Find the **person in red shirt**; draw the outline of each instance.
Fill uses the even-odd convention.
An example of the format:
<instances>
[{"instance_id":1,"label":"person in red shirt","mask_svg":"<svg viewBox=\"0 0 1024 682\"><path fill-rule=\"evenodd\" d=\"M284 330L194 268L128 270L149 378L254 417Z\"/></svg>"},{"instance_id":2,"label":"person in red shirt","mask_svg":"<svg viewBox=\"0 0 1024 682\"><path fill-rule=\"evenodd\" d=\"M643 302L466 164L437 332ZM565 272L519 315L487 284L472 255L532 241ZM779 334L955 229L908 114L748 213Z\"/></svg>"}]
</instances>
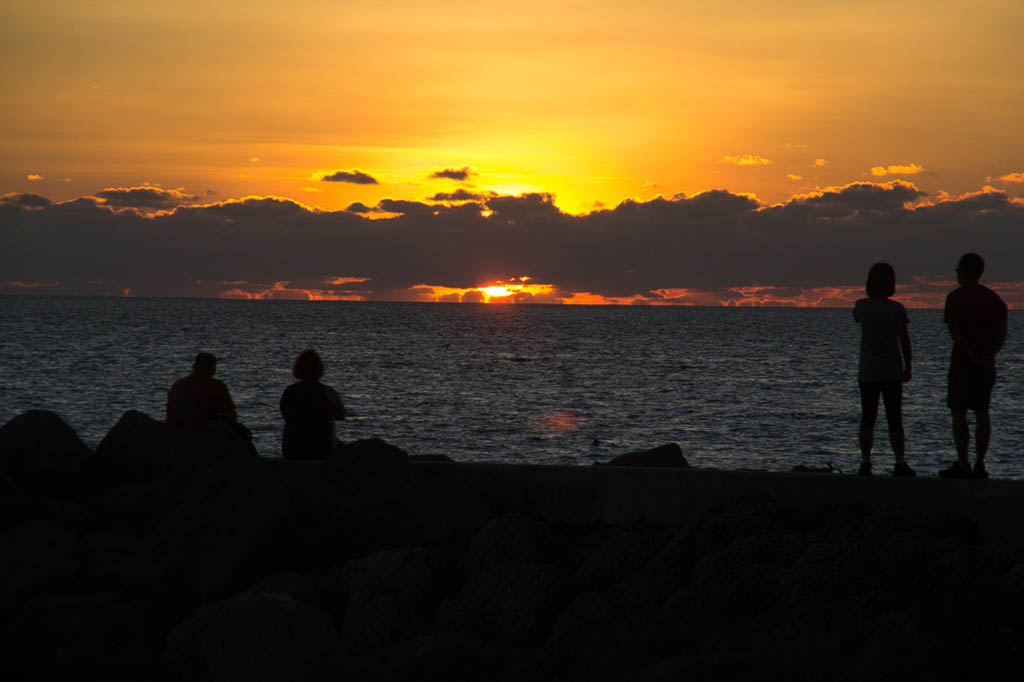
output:
<instances>
[{"instance_id":1,"label":"person in red shirt","mask_svg":"<svg viewBox=\"0 0 1024 682\"><path fill-rule=\"evenodd\" d=\"M953 343L948 380L947 404L951 411L953 433L958 459L947 469L940 471L940 476L951 478L988 478L985 459L990 440L992 427L989 411L991 396L996 377L995 358L1005 342L1007 331L1007 305L995 292L979 283L984 267L984 260L976 253L967 253L962 256L956 268L959 287L946 297L944 315ZM968 459L970 436L967 414L968 409L975 413L975 460L973 470Z\"/></svg>"},{"instance_id":2,"label":"person in red shirt","mask_svg":"<svg viewBox=\"0 0 1024 682\"><path fill-rule=\"evenodd\" d=\"M166 414L166 421L169 426L183 431L200 431L204 421L210 419L227 421L234 424L237 420L237 413L229 391L224 383L213 378L216 371L216 358L212 353L201 352L196 355L191 374L175 382L167 393Z\"/></svg>"}]
</instances>

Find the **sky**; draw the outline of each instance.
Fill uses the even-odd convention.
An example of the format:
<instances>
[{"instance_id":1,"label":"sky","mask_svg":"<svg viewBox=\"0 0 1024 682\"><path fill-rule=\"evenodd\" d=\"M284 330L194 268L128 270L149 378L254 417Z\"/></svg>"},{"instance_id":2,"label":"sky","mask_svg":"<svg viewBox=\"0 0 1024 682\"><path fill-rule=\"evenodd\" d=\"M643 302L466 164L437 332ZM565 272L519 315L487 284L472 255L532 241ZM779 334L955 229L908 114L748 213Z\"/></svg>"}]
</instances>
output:
<instances>
[{"instance_id":1,"label":"sky","mask_svg":"<svg viewBox=\"0 0 1024 682\"><path fill-rule=\"evenodd\" d=\"M984 278L1015 307L1024 307L1024 113L1023 4L1017 0L575 1L271 1L6 0L0 14L0 293L384 300L736 305L845 305L860 296L870 263L886 259L898 272L898 298L916 307L940 307L960 253L977 250L989 264Z\"/></svg>"}]
</instances>

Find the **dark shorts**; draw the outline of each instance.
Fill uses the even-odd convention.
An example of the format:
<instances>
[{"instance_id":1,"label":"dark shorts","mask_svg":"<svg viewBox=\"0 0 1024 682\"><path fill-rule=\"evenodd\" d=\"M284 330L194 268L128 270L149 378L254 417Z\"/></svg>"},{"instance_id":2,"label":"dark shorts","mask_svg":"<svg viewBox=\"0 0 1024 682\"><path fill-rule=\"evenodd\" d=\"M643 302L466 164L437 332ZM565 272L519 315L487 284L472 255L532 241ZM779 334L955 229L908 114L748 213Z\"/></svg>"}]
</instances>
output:
<instances>
[{"instance_id":1,"label":"dark shorts","mask_svg":"<svg viewBox=\"0 0 1024 682\"><path fill-rule=\"evenodd\" d=\"M953 411L980 410L987 410L990 405L992 392L997 374L994 369L979 368L975 366L958 363L953 363L950 368L948 379L947 406Z\"/></svg>"},{"instance_id":2,"label":"dark shorts","mask_svg":"<svg viewBox=\"0 0 1024 682\"><path fill-rule=\"evenodd\" d=\"M873 428L876 422L880 395L884 401L887 422L890 428L902 427L902 394L903 384L901 380L892 382L859 382L862 407L861 428Z\"/></svg>"}]
</instances>

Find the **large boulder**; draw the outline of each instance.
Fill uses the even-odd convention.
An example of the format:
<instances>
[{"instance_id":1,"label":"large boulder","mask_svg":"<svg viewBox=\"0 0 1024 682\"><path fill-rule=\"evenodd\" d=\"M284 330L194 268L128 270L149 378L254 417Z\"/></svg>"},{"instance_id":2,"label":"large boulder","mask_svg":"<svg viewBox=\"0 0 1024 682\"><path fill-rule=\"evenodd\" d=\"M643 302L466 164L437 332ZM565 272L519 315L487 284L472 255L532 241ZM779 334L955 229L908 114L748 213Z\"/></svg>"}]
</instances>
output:
<instances>
[{"instance_id":1,"label":"large boulder","mask_svg":"<svg viewBox=\"0 0 1024 682\"><path fill-rule=\"evenodd\" d=\"M0 430L0 471L12 477L28 492L55 497L64 497L77 494L83 465L92 452L56 413L45 410L29 410L7 422Z\"/></svg>"},{"instance_id":2,"label":"large boulder","mask_svg":"<svg viewBox=\"0 0 1024 682\"><path fill-rule=\"evenodd\" d=\"M100 443L87 468L92 488L101 489L146 482L161 482L176 488L185 484L201 470L217 462L236 457L248 457L254 453L251 441L238 427L222 422L206 421L202 431L196 433L180 431L139 411L129 409Z\"/></svg>"},{"instance_id":3,"label":"large boulder","mask_svg":"<svg viewBox=\"0 0 1024 682\"><path fill-rule=\"evenodd\" d=\"M186 603L198 599L200 603L222 598L266 576L265 556L276 551L279 534L290 511L288 494L273 460L259 458L237 458L214 465L199 475L181 493L177 507L164 518L155 533L153 551L174 584L182 586Z\"/></svg>"},{"instance_id":4,"label":"large boulder","mask_svg":"<svg viewBox=\"0 0 1024 682\"><path fill-rule=\"evenodd\" d=\"M377 438L359 440L339 447L328 459L328 474L331 480L341 485L347 490L353 492L377 487L402 484L409 481L410 475L407 453L399 448Z\"/></svg>"},{"instance_id":5,"label":"large boulder","mask_svg":"<svg viewBox=\"0 0 1024 682\"><path fill-rule=\"evenodd\" d=\"M473 538L462 559L461 566L464 575L474 577L488 572L502 565L511 563L558 564L565 558L567 542L546 523L520 514L507 514L493 519L483 526Z\"/></svg>"},{"instance_id":6,"label":"large boulder","mask_svg":"<svg viewBox=\"0 0 1024 682\"><path fill-rule=\"evenodd\" d=\"M0 535L0 621L14 613L31 597L46 590L64 588L74 580L79 567L74 554L79 539L76 532L56 522L50 521L33 521L10 529Z\"/></svg>"},{"instance_id":7,"label":"large boulder","mask_svg":"<svg viewBox=\"0 0 1024 682\"><path fill-rule=\"evenodd\" d=\"M0 678L10 681L22 680L62 682L66 680L106 680L112 682L129 682L158 679L162 636L158 618L151 604L134 596L117 592L89 592L62 594L43 594L32 599L0 634Z\"/></svg>"},{"instance_id":8,"label":"large boulder","mask_svg":"<svg viewBox=\"0 0 1024 682\"><path fill-rule=\"evenodd\" d=\"M282 594L253 591L202 607L189 619L176 626L168 636L163 656L164 679L170 682L282 682L307 680L340 651L340 641L327 615L314 607Z\"/></svg>"},{"instance_id":9,"label":"large boulder","mask_svg":"<svg viewBox=\"0 0 1024 682\"><path fill-rule=\"evenodd\" d=\"M377 553L367 557L350 561L341 572L341 583L346 605L343 621L343 633L346 638L367 646L384 646L396 643L427 631L448 579L446 563L438 551L411 547L403 547Z\"/></svg>"},{"instance_id":10,"label":"large boulder","mask_svg":"<svg viewBox=\"0 0 1024 682\"><path fill-rule=\"evenodd\" d=\"M670 443L648 450L631 452L616 457L606 464L614 466L649 467L689 467L688 463L682 454L680 446L676 443Z\"/></svg>"},{"instance_id":11,"label":"large boulder","mask_svg":"<svg viewBox=\"0 0 1024 682\"><path fill-rule=\"evenodd\" d=\"M468 581L458 595L442 603L435 619L435 633L453 633L507 646L520 647L536 646L544 639L554 618L567 602L569 592L567 581L554 565L533 563L514 563L499 566Z\"/></svg>"}]
</instances>

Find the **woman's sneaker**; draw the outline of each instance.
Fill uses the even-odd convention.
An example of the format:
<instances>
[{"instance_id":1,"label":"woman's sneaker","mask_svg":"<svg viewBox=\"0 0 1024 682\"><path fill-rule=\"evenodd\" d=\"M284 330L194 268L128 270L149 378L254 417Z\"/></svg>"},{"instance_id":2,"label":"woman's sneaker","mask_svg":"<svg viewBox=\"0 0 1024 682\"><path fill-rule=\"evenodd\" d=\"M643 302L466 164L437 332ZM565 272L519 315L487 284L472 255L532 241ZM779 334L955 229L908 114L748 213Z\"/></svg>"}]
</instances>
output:
<instances>
[{"instance_id":1,"label":"woman's sneaker","mask_svg":"<svg viewBox=\"0 0 1024 682\"><path fill-rule=\"evenodd\" d=\"M975 463L972 472L972 478L986 479L989 477L986 469L984 463L979 461Z\"/></svg>"},{"instance_id":2,"label":"woman's sneaker","mask_svg":"<svg viewBox=\"0 0 1024 682\"><path fill-rule=\"evenodd\" d=\"M945 478L970 478L972 474L970 467L957 461L946 469L939 471L938 476Z\"/></svg>"},{"instance_id":3,"label":"woman's sneaker","mask_svg":"<svg viewBox=\"0 0 1024 682\"><path fill-rule=\"evenodd\" d=\"M862 460L859 468L857 474L859 476L871 476L871 464L870 460Z\"/></svg>"},{"instance_id":4,"label":"woman's sneaker","mask_svg":"<svg viewBox=\"0 0 1024 682\"><path fill-rule=\"evenodd\" d=\"M915 477L917 473L904 462L896 464L893 471L893 477Z\"/></svg>"}]
</instances>

